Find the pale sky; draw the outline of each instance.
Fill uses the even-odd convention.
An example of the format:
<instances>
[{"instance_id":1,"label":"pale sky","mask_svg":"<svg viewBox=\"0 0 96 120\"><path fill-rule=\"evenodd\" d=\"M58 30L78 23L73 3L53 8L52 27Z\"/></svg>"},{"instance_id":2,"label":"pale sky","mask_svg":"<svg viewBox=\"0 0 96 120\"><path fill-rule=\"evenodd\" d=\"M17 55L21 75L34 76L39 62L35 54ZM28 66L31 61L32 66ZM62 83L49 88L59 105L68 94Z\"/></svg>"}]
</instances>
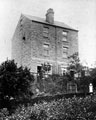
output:
<instances>
[{"instance_id":1,"label":"pale sky","mask_svg":"<svg viewBox=\"0 0 96 120\"><path fill-rule=\"evenodd\" d=\"M65 23L74 28L79 30L78 36L79 44L79 53L81 61L85 61L90 64L92 64L95 60L96 62L96 52L95 54L96 48L96 0L0 0L0 63L7 59L7 58L11 59L11 40L15 30L17 24L20 17L21 13L39 17L41 17L45 18L45 16L47 9L52 8L54 9L55 15L54 13L55 19L56 21L60 21Z\"/></svg>"}]
</instances>

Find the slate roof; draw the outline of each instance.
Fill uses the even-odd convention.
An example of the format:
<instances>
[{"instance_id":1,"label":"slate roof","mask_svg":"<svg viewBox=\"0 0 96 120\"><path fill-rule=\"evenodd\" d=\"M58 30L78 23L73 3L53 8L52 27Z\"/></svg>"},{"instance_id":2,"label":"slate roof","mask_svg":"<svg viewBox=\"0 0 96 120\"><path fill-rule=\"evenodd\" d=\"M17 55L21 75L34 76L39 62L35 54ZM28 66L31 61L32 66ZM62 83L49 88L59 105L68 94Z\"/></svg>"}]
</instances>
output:
<instances>
[{"instance_id":1,"label":"slate roof","mask_svg":"<svg viewBox=\"0 0 96 120\"><path fill-rule=\"evenodd\" d=\"M22 14L24 16L29 19L33 21L38 21L36 22L44 23L50 25L61 27L67 29L75 31L79 31L75 29L62 22L56 21L55 20L53 24L51 24L47 22L46 23L46 19L34 16Z\"/></svg>"}]
</instances>

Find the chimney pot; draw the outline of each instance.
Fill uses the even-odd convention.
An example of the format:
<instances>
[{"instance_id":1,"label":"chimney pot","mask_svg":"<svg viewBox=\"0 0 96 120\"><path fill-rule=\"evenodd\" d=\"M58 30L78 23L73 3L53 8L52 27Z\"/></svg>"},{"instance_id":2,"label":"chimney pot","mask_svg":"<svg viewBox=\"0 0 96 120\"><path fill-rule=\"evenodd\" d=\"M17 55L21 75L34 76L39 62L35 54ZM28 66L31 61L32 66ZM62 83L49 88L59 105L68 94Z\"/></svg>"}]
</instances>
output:
<instances>
[{"instance_id":1,"label":"chimney pot","mask_svg":"<svg viewBox=\"0 0 96 120\"><path fill-rule=\"evenodd\" d=\"M47 10L46 17L46 22L50 23L51 24L55 23L54 22L54 12L52 8L50 8Z\"/></svg>"}]
</instances>

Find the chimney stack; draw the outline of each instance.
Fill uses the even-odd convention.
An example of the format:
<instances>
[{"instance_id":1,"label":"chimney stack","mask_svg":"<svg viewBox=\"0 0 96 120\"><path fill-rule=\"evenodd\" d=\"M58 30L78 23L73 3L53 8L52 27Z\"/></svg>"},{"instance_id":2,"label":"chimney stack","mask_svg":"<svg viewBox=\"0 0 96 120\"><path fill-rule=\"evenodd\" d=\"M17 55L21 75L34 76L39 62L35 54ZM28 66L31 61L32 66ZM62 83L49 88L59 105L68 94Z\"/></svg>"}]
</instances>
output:
<instances>
[{"instance_id":1,"label":"chimney stack","mask_svg":"<svg viewBox=\"0 0 96 120\"><path fill-rule=\"evenodd\" d=\"M54 12L52 8L50 8L47 10L46 17L46 22L50 23L51 24L55 23L54 22Z\"/></svg>"}]
</instances>

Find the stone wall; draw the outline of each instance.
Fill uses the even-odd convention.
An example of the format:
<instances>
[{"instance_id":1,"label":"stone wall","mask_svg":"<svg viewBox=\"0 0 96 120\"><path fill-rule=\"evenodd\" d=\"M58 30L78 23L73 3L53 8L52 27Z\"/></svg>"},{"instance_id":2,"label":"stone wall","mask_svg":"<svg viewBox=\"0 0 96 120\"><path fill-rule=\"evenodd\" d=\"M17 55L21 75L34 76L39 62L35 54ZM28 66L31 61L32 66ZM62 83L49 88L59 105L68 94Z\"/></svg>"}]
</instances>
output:
<instances>
[{"instance_id":1,"label":"stone wall","mask_svg":"<svg viewBox=\"0 0 96 120\"><path fill-rule=\"evenodd\" d=\"M61 71L60 67L62 66L65 67L67 66L68 59L62 57L62 45L66 47L68 47L68 52L67 56L68 56L78 51L78 42L77 38L78 36L78 32L73 30L64 29L59 27L46 24L30 20L23 16L22 15L18 24L14 35L12 41L12 58L16 60L16 62L20 65L26 66L30 68L32 72L37 72L37 66L39 66L43 63L45 62L49 62L52 66L52 71L55 73L60 73ZM66 42L62 42L62 31L64 30L68 32L67 40ZM47 27L49 32L48 35L48 37L43 36L43 28L46 27ZM48 46L49 54L47 55L44 54L45 50L44 48L44 44L48 44Z\"/></svg>"}]
</instances>

